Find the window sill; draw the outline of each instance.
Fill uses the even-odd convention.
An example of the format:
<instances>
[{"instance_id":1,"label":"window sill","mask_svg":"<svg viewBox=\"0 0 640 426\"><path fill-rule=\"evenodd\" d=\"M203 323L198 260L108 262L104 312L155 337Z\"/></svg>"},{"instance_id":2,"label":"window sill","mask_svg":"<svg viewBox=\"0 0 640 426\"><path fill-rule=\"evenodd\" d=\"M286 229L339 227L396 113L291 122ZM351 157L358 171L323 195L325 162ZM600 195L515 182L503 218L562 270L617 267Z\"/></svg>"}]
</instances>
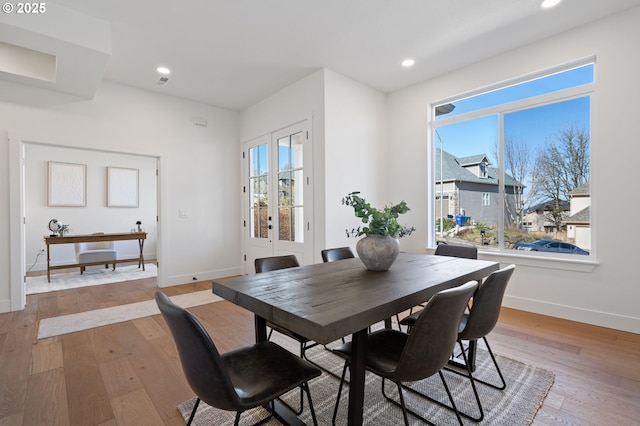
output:
<instances>
[{"instance_id":1,"label":"window sill","mask_svg":"<svg viewBox=\"0 0 640 426\"><path fill-rule=\"evenodd\" d=\"M530 255L502 252L485 250L487 251L479 250L479 258L489 260L493 260L502 263L512 263L518 265L551 269L590 273L594 271L600 262L594 259L590 256L584 256L588 259L577 259L565 257L553 257L542 254L538 255L528 254Z\"/></svg>"}]
</instances>

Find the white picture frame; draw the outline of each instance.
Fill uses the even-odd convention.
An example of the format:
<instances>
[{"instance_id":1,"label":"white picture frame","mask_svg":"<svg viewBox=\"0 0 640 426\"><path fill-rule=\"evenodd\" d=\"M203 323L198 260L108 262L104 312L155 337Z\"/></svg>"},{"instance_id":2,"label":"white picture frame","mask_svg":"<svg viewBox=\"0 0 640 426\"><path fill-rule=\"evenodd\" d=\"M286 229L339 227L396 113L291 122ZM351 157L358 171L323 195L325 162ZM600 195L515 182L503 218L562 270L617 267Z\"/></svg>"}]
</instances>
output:
<instances>
[{"instance_id":1,"label":"white picture frame","mask_svg":"<svg viewBox=\"0 0 640 426\"><path fill-rule=\"evenodd\" d=\"M107 207L137 208L139 205L139 170L133 168L107 167Z\"/></svg>"},{"instance_id":2,"label":"white picture frame","mask_svg":"<svg viewBox=\"0 0 640 426\"><path fill-rule=\"evenodd\" d=\"M48 161L47 205L50 207L86 207L86 164L80 164Z\"/></svg>"}]
</instances>

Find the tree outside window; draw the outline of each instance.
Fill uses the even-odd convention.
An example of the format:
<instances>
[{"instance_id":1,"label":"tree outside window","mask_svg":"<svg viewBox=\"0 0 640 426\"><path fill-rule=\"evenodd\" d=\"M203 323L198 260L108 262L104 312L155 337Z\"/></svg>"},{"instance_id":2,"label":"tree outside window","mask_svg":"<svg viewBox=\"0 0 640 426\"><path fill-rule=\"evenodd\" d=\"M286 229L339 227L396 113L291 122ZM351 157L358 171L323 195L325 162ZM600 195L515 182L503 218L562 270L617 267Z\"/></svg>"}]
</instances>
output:
<instances>
[{"instance_id":1,"label":"tree outside window","mask_svg":"<svg viewBox=\"0 0 640 426\"><path fill-rule=\"evenodd\" d=\"M434 135L432 153L435 211L434 234L438 242L472 244L495 250L518 250L522 253L551 252L561 255L588 254L590 249L589 180L590 176L590 114L593 86L594 64L590 63L481 94L435 106ZM455 221L456 225L447 229L447 220Z\"/></svg>"}]
</instances>

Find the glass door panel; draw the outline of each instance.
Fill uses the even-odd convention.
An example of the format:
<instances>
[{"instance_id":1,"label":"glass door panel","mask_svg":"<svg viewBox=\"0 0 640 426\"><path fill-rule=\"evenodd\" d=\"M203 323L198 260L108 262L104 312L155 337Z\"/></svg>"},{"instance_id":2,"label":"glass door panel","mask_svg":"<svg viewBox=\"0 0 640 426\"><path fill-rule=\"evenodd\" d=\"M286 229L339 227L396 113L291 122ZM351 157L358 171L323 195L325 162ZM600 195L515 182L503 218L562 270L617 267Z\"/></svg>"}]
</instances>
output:
<instances>
[{"instance_id":1,"label":"glass door panel","mask_svg":"<svg viewBox=\"0 0 640 426\"><path fill-rule=\"evenodd\" d=\"M278 240L301 243L305 242L303 228L304 224L303 211L304 202L303 189L303 152L304 132L298 132L278 139L278 166L279 170L278 177Z\"/></svg>"},{"instance_id":2,"label":"glass door panel","mask_svg":"<svg viewBox=\"0 0 640 426\"><path fill-rule=\"evenodd\" d=\"M269 205L268 188L268 144L265 143L249 148L249 172L250 226L250 238L269 238L268 232L269 228L268 218L269 216L268 209Z\"/></svg>"}]
</instances>

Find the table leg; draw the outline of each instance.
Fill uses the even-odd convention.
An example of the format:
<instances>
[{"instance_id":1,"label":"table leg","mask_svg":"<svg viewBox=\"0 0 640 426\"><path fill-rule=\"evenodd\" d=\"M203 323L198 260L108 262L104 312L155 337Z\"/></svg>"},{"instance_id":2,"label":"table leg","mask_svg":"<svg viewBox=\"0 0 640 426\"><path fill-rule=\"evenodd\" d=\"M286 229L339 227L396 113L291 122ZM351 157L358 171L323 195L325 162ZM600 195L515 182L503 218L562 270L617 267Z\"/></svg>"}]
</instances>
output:
<instances>
[{"instance_id":1,"label":"table leg","mask_svg":"<svg viewBox=\"0 0 640 426\"><path fill-rule=\"evenodd\" d=\"M47 279L50 284L50 248L49 244L46 245L47 249Z\"/></svg>"},{"instance_id":2,"label":"table leg","mask_svg":"<svg viewBox=\"0 0 640 426\"><path fill-rule=\"evenodd\" d=\"M476 363L477 343L476 339L469 342L468 347L467 358L471 372L474 372L476 369ZM449 360L449 364L459 366L457 367L466 368L465 364L463 360L457 357L453 357Z\"/></svg>"},{"instance_id":3,"label":"table leg","mask_svg":"<svg viewBox=\"0 0 640 426\"><path fill-rule=\"evenodd\" d=\"M471 340L473 341L469 341L468 352L468 361L470 365L470 370L475 373L476 367L476 360L477 344L477 340Z\"/></svg>"},{"instance_id":4,"label":"table leg","mask_svg":"<svg viewBox=\"0 0 640 426\"><path fill-rule=\"evenodd\" d=\"M145 271L144 257L143 255L144 239L139 239L139 250L140 248L139 257L139 263L138 267L142 266L143 271Z\"/></svg>"},{"instance_id":5,"label":"table leg","mask_svg":"<svg viewBox=\"0 0 640 426\"><path fill-rule=\"evenodd\" d=\"M352 334L352 350L350 368L349 402L348 413L348 425L354 426L363 424L363 410L364 394L365 372L366 341L367 335L367 328Z\"/></svg>"},{"instance_id":6,"label":"table leg","mask_svg":"<svg viewBox=\"0 0 640 426\"><path fill-rule=\"evenodd\" d=\"M258 315L254 315L255 331L255 333L256 343L264 341L268 340L267 339L266 320Z\"/></svg>"}]
</instances>

